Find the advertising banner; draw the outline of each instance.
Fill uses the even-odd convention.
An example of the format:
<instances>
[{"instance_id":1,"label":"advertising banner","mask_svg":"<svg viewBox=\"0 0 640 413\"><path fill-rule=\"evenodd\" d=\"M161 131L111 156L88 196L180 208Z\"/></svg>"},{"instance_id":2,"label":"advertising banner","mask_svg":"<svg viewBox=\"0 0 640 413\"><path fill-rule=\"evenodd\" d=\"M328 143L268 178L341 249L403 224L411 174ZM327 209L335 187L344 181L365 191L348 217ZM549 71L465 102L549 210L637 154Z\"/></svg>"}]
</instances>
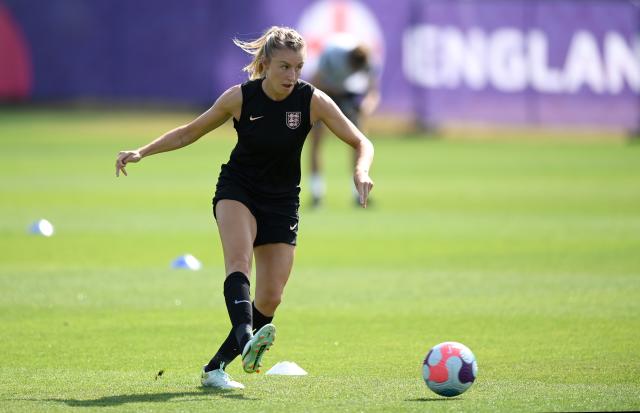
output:
<instances>
[{"instance_id":1,"label":"advertising banner","mask_svg":"<svg viewBox=\"0 0 640 413\"><path fill-rule=\"evenodd\" d=\"M637 129L640 124L640 1L622 0L366 0L298 0L243 0L225 1L203 0L120 0L98 1L74 0L0 0L0 100L61 101L71 99L88 99L112 102L160 102L208 106L227 88L246 79L241 69L250 58L232 43L232 38L254 39L273 24L294 27L306 38L309 51L302 78L311 77L321 50L332 37L348 31L369 48L380 80L382 99L380 111L415 116L425 124L435 126L450 123L585 126Z\"/></svg>"},{"instance_id":2,"label":"advertising banner","mask_svg":"<svg viewBox=\"0 0 640 413\"><path fill-rule=\"evenodd\" d=\"M628 1L579 1L563 0L547 1L487 0L479 2L467 1L432 0L415 3L415 22L405 29L403 41L403 70L407 80L417 89L416 110L427 123L457 122L464 121L539 124L620 126L627 128L637 127L640 122L640 8Z\"/></svg>"}]
</instances>

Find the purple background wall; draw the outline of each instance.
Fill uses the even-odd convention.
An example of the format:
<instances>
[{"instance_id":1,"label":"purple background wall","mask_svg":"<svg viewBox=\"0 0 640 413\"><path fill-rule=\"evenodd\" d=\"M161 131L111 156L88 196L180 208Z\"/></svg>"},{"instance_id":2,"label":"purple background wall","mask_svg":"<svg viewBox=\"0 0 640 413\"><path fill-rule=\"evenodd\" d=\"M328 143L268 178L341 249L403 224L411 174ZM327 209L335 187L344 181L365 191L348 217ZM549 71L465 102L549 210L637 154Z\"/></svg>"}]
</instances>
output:
<instances>
[{"instance_id":1,"label":"purple background wall","mask_svg":"<svg viewBox=\"0 0 640 413\"><path fill-rule=\"evenodd\" d=\"M207 106L226 88L247 78L240 70L248 59L231 41L232 37L254 38L272 24L298 27L302 15L315 1L251 0L218 1L212 0L118 0L100 1L78 0L0 0L22 31L30 50L33 69L33 84L30 99L34 101L54 101L79 98L93 98L114 101L157 101L185 103ZM427 27L465 37L473 30L480 31L489 39L497 39L496 32L506 28L518 30L526 40L533 29L542 32L548 41L547 69L561 71L577 31L592 33L602 55L604 38L610 32L618 33L630 47L640 48L640 8L632 2L624 0L406 0L401 2L389 0L372 0L365 3L376 19L384 39L384 63L381 74L383 101L381 110L414 113L428 123L475 122L612 126L632 129L640 125L640 90L626 80L621 90L597 92L584 85L573 91L542 91L529 84L517 90L505 91L488 82L480 87L470 87L465 81L452 85L416 79L422 77L419 56L413 60L406 56L423 53L428 65L448 54L434 56L422 43L406 45L407 33L418 27ZM324 1L329 4L349 14L350 3L346 0ZM318 26L339 29L339 24L329 18ZM522 52L527 59L532 55L527 42ZM636 52L636 61L640 68L640 52ZM434 41L446 39L438 34ZM406 68L411 60L415 67Z\"/></svg>"},{"instance_id":2,"label":"purple background wall","mask_svg":"<svg viewBox=\"0 0 640 413\"><path fill-rule=\"evenodd\" d=\"M559 73L561 78L567 78L565 85L571 84L570 77L580 84L576 91L544 91L534 87L531 71L532 62L528 60L519 72L529 74L528 82L522 88L508 92L500 90L488 83L480 89L472 89L463 83L451 89L441 85L419 89L416 109L425 121L432 123L470 121L509 123L577 125L595 125L636 129L640 123L640 5L629 1L549 0L528 1L500 0L464 1L431 0L416 2L417 25L425 23L440 30L453 27L465 34L478 29L489 36L505 29L516 29L523 37L522 50L514 51L514 55L521 53L526 58L532 59L531 44L527 43L527 37L534 30L543 33L547 40L546 63L536 59L542 66ZM607 69L616 67L616 59L610 59L607 67L607 51L604 38L613 33L623 38L630 53L635 52L635 81L632 86L625 78L621 90L613 91L615 82L609 80ZM579 82L582 67L601 67L601 71L591 72L596 78L602 81L604 90L596 91L590 84L588 75ZM574 42L578 33L588 33L587 42L595 47L584 50ZM568 69L571 52L574 57L581 53L588 55L572 60L579 63L573 71Z\"/></svg>"}]
</instances>

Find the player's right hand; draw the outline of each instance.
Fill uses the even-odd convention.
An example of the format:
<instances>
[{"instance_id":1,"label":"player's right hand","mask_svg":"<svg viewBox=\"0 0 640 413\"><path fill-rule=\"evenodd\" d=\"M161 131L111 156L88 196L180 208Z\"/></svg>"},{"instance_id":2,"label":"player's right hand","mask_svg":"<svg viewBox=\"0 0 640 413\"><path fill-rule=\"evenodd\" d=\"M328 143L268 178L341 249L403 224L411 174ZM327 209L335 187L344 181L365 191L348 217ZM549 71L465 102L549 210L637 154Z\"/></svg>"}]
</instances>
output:
<instances>
[{"instance_id":1,"label":"player's right hand","mask_svg":"<svg viewBox=\"0 0 640 413\"><path fill-rule=\"evenodd\" d=\"M127 177L127 173L125 168L126 164L130 162L134 163L139 161L143 158L138 150L134 150L132 151L123 151L119 152L116 162L116 177L120 176L119 175L120 171Z\"/></svg>"}]
</instances>

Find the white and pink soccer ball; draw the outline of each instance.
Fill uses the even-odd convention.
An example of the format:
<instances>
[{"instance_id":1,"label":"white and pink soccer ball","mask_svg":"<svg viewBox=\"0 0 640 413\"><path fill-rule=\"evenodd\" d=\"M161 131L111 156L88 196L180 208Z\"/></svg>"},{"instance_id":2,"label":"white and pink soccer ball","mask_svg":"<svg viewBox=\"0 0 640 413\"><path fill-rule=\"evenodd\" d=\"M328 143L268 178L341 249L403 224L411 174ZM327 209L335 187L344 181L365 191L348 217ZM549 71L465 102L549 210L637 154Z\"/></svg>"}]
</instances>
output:
<instances>
[{"instance_id":1,"label":"white and pink soccer ball","mask_svg":"<svg viewBox=\"0 0 640 413\"><path fill-rule=\"evenodd\" d=\"M424 361L422 370L424 381L431 390L440 395L448 397L452 397L461 394L470 388L477 376L478 369L476 359L471 350L461 343L453 342L444 342L433 347L428 353Z\"/></svg>"}]
</instances>

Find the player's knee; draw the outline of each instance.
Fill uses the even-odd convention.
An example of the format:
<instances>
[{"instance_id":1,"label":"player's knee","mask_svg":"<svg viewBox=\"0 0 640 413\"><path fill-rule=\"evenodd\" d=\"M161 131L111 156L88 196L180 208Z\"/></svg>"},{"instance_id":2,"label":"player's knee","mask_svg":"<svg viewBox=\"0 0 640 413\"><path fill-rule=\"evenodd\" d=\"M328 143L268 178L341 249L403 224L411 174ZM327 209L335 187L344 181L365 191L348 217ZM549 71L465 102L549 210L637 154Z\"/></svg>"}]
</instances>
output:
<instances>
[{"instance_id":1,"label":"player's knee","mask_svg":"<svg viewBox=\"0 0 640 413\"><path fill-rule=\"evenodd\" d=\"M259 308L263 309L266 313L273 314L281 302L282 298L281 294L275 293L270 293L268 294L264 294L260 297L256 297L256 304Z\"/></svg>"},{"instance_id":2,"label":"player's knee","mask_svg":"<svg viewBox=\"0 0 640 413\"><path fill-rule=\"evenodd\" d=\"M227 261L226 265L228 274L235 272L241 272L249 277L251 268L250 261L243 259L233 259Z\"/></svg>"}]
</instances>

